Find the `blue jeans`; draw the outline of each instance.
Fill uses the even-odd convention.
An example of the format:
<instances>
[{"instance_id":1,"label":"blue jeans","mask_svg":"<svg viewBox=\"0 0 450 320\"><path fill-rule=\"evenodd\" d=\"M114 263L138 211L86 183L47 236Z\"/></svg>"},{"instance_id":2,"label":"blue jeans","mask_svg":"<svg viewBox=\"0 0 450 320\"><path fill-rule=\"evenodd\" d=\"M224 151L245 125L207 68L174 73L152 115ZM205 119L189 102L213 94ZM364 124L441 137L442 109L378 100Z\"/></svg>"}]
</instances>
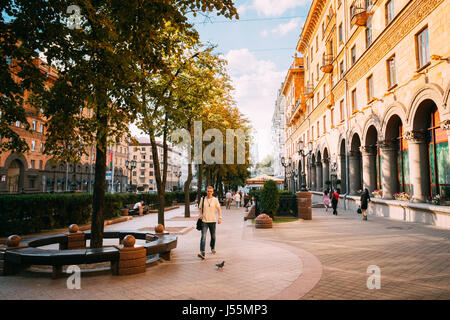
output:
<instances>
[{"instance_id":1,"label":"blue jeans","mask_svg":"<svg viewBox=\"0 0 450 320\"><path fill-rule=\"evenodd\" d=\"M200 246L200 251L204 252L205 251L206 235L209 227L211 237L210 244L211 249L214 249L215 245L215 239L216 241L215 234L216 226L216 222L212 222L210 223L203 223L203 229L202 227Z\"/></svg>"}]
</instances>

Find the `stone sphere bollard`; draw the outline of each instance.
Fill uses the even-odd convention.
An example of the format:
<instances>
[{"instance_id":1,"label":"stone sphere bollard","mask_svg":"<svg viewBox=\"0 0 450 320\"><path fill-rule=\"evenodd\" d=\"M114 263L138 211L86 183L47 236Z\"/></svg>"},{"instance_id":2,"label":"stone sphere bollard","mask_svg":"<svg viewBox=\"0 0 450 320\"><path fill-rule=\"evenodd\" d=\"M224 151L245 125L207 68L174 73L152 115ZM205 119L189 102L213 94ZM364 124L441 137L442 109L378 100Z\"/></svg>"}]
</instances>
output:
<instances>
[{"instance_id":1,"label":"stone sphere bollard","mask_svg":"<svg viewBox=\"0 0 450 320\"><path fill-rule=\"evenodd\" d=\"M77 233L79 230L79 226L76 224L71 224L69 227L69 233Z\"/></svg>"},{"instance_id":2,"label":"stone sphere bollard","mask_svg":"<svg viewBox=\"0 0 450 320\"><path fill-rule=\"evenodd\" d=\"M21 239L21 237L17 235L12 235L10 236L9 236L6 243L7 247L18 247L20 243Z\"/></svg>"},{"instance_id":3,"label":"stone sphere bollard","mask_svg":"<svg viewBox=\"0 0 450 320\"><path fill-rule=\"evenodd\" d=\"M162 224L158 224L155 228L155 232L158 233L163 233L164 231L164 226Z\"/></svg>"},{"instance_id":4,"label":"stone sphere bollard","mask_svg":"<svg viewBox=\"0 0 450 320\"><path fill-rule=\"evenodd\" d=\"M266 214L263 213L263 214L258 215L255 220L255 227L258 228L272 228L272 218L271 218Z\"/></svg>"},{"instance_id":5,"label":"stone sphere bollard","mask_svg":"<svg viewBox=\"0 0 450 320\"><path fill-rule=\"evenodd\" d=\"M136 241L134 236L130 235L128 235L124 237L123 242L124 247L134 247Z\"/></svg>"}]
</instances>

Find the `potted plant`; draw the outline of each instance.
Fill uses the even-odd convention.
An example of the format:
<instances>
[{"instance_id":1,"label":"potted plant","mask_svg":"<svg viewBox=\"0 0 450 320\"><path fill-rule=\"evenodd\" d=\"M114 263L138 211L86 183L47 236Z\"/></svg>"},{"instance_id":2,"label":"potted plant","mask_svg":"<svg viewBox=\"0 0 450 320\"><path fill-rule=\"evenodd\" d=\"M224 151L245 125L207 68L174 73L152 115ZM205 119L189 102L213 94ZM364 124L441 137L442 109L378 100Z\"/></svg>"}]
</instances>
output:
<instances>
[{"instance_id":1,"label":"potted plant","mask_svg":"<svg viewBox=\"0 0 450 320\"><path fill-rule=\"evenodd\" d=\"M372 194L375 198L382 198L383 193L384 192L380 189L381 190L377 189L373 191Z\"/></svg>"},{"instance_id":2,"label":"potted plant","mask_svg":"<svg viewBox=\"0 0 450 320\"><path fill-rule=\"evenodd\" d=\"M395 200L402 201L409 201L411 197L411 194L410 194L406 192L397 192L399 193L395 193L394 196Z\"/></svg>"},{"instance_id":3,"label":"potted plant","mask_svg":"<svg viewBox=\"0 0 450 320\"><path fill-rule=\"evenodd\" d=\"M436 205L440 205L441 201L441 198L439 194L435 195L432 199L432 203Z\"/></svg>"},{"instance_id":4,"label":"potted plant","mask_svg":"<svg viewBox=\"0 0 450 320\"><path fill-rule=\"evenodd\" d=\"M261 189L260 202L261 213L265 213L272 218L274 218L278 210L279 206L279 194L278 189L276 183L272 180L266 181L262 190Z\"/></svg>"}]
</instances>

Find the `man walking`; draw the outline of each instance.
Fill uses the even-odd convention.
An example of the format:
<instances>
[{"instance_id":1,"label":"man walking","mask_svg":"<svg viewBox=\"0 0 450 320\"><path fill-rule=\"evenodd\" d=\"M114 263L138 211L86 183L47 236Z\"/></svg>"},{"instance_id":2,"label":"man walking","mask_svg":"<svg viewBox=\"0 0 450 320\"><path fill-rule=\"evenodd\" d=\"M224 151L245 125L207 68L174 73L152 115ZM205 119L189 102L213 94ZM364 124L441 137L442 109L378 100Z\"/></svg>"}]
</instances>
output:
<instances>
[{"instance_id":1,"label":"man walking","mask_svg":"<svg viewBox=\"0 0 450 320\"><path fill-rule=\"evenodd\" d=\"M238 191L235 195L235 197L236 207L239 208L241 199L239 192Z\"/></svg>"},{"instance_id":2,"label":"man walking","mask_svg":"<svg viewBox=\"0 0 450 320\"><path fill-rule=\"evenodd\" d=\"M210 241L211 253L214 254L216 253L215 248L216 235L215 234L217 217L216 216L216 208L219 214L218 224L222 223L222 214L219 201L216 197L213 197L214 190L212 186L207 186L207 196L202 198L199 207L199 218L203 220L203 225L201 235L200 248L200 252L198 255L201 259L205 259L205 255L206 235L209 228L211 239Z\"/></svg>"},{"instance_id":3,"label":"man walking","mask_svg":"<svg viewBox=\"0 0 450 320\"><path fill-rule=\"evenodd\" d=\"M231 204L232 200L232 195L229 189L226 194L226 209L230 209Z\"/></svg>"}]
</instances>

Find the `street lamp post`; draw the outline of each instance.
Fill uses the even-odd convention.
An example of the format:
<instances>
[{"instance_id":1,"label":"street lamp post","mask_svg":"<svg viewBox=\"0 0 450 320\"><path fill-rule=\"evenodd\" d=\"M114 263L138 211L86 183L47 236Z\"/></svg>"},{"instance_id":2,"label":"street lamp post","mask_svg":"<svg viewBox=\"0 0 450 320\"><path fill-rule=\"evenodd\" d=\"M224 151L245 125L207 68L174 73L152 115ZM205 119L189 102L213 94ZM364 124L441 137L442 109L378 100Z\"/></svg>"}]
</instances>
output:
<instances>
[{"instance_id":1,"label":"street lamp post","mask_svg":"<svg viewBox=\"0 0 450 320\"><path fill-rule=\"evenodd\" d=\"M292 171L292 158L289 158L288 161L288 166L289 180L291 181L290 186L289 190L290 189L292 188L293 169Z\"/></svg>"},{"instance_id":2,"label":"street lamp post","mask_svg":"<svg viewBox=\"0 0 450 320\"><path fill-rule=\"evenodd\" d=\"M286 170L287 164L285 160L285 157L281 157L281 163L284 168L285 174L284 185L284 189L287 190L287 185Z\"/></svg>"},{"instance_id":3,"label":"street lamp post","mask_svg":"<svg viewBox=\"0 0 450 320\"><path fill-rule=\"evenodd\" d=\"M312 144L310 141L308 144L308 149L309 149L305 154L304 146L305 148L303 141L299 141L298 146L298 154L303 157L301 158L303 159L302 174L301 172L302 179L301 183L302 183L300 191L308 191L306 187L306 178L305 165L306 167L305 161L305 157L310 155L312 152Z\"/></svg>"},{"instance_id":4,"label":"street lamp post","mask_svg":"<svg viewBox=\"0 0 450 320\"><path fill-rule=\"evenodd\" d=\"M180 186L180 178L182 174L181 170L177 172L175 170L175 173L174 173L177 178L177 190Z\"/></svg>"},{"instance_id":5,"label":"street lamp post","mask_svg":"<svg viewBox=\"0 0 450 320\"><path fill-rule=\"evenodd\" d=\"M129 190L131 193L132 189L132 169L133 171L136 167L136 160L126 160L125 163L126 168L130 171L130 185Z\"/></svg>"}]
</instances>

